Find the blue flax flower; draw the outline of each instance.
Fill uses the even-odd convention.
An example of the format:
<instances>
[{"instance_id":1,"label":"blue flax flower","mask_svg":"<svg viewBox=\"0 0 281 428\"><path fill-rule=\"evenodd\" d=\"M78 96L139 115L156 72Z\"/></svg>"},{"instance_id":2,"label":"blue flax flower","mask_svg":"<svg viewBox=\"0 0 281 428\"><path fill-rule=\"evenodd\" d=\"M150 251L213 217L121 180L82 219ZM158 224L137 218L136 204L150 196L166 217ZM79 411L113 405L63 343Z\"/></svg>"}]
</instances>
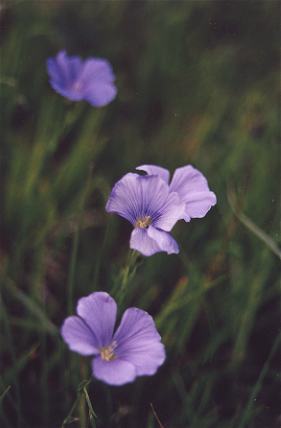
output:
<instances>
[{"instance_id":1,"label":"blue flax flower","mask_svg":"<svg viewBox=\"0 0 281 428\"><path fill-rule=\"evenodd\" d=\"M61 331L64 340L71 350L85 356L93 356L92 365L92 371L94 376L105 383L113 385L121 385L134 381L137 376L153 375L165 360L165 350L152 318L147 312L137 308L128 308L124 313L119 326L114 334L114 329L116 320L117 306L113 298L105 292L96 292L80 299L77 306L77 316L71 316L65 319Z\"/></svg>"},{"instance_id":2,"label":"blue flax flower","mask_svg":"<svg viewBox=\"0 0 281 428\"><path fill-rule=\"evenodd\" d=\"M207 180L202 173L191 165L187 165L176 169L169 186L171 192L176 192L185 206L183 219L188 222L193 218L203 218L211 208L217 203L216 195L209 189ZM169 185L170 172L167 169L153 165L143 165L136 168L138 170L144 171L149 175L156 175L160 177Z\"/></svg>"},{"instance_id":3,"label":"blue flax flower","mask_svg":"<svg viewBox=\"0 0 281 428\"><path fill-rule=\"evenodd\" d=\"M171 192L168 184L162 178L157 175L151 175L143 176L133 173L128 173L119 180L115 185L106 204L106 211L116 213L131 222L134 228L131 235L130 244L131 248L138 251L145 256L149 256L162 251L166 252L170 254L179 252L179 248L177 243L168 232L171 231L176 222L184 217L184 213L185 205L176 192Z\"/></svg>"},{"instance_id":4,"label":"blue flax flower","mask_svg":"<svg viewBox=\"0 0 281 428\"><path fill-rule=\"evenodd\" d=\"M107 60L98 58L90 58L83 61L79 56L68 56L64 50L57 54L55 58L49 58L47 61L47 68L50 79L50 83L53 89L61 95L72 101L79 101L84 100L96 107L101 107L107 105L115 98L117 91L116 87L114 83L115 77L111 66Z\"/></svg>"}]
</instances>

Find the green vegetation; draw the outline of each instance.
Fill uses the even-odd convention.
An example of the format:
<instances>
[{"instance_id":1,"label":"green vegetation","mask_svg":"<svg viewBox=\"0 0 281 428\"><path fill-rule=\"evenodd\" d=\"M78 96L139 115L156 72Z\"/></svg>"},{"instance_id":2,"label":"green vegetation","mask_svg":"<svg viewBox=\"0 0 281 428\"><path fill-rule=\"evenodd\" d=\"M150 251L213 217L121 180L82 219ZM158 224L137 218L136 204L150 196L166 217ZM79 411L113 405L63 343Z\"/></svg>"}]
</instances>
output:
<instances>
[{"instance_id":1,"label":"green vegetation","mask_svg":"<svg viewBox=\"0 0 281 428\"><path fill-rule=\"evenodd\" d=\"M61 1L11 1L1 6L0 15L1 182L0 299L0 423L1 427L42 428L68 427L127 428L271 428L278 425L280 374L278 355L279 336L280 260L280 147L280 107L278 103L280 2L276 1L125 1ZM190 163L203 172L218 197L218 203L204 219L178 223L173 233L182 248L179 256L158 255L138 259L134 268L127 266L130 225L118 217L106 215L104 208L111 187L118 178L142 163L158 164L171 169ZM94 380L89 383L90 361L69 351L60 337L59 329L64 318L73 312L77 299L95 290L105 290L118 299L122 307L137 306L150 312L155 318L167 350L167 361L155 376L140 378L134 383L116 389ZM85 103L71 103L57 94L49 87L45 60L61 49L73 54L108 58L117 76L118 96L110 105L98 110Z\"/></svg>"}]
</instances>

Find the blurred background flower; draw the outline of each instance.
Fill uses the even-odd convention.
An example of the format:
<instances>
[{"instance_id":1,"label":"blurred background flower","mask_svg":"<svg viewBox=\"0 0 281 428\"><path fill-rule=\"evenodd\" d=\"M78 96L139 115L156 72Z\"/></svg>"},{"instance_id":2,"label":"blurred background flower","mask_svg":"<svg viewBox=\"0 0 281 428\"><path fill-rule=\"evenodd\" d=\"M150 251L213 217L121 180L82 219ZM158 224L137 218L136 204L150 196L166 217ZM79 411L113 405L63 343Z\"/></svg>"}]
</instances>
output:
<instances>
[{"instance_id":1,"label":"blurred background flower","mask_svg":"<svg viewBox=\"0 0 281 428\"><path fill-rule=\"evenodd\" d=\"M117 91L114 82L115 78L110 65L107 60L92 58L82 61L79 57L75 56L69 57L64 50L57 54L55 58L49 58L47 61L47 68L50 79L50 83L55 91L72 101L78 101L85 100L95 107L101 107L106 105L115 98Z\"/></svg>"}]
</instances>

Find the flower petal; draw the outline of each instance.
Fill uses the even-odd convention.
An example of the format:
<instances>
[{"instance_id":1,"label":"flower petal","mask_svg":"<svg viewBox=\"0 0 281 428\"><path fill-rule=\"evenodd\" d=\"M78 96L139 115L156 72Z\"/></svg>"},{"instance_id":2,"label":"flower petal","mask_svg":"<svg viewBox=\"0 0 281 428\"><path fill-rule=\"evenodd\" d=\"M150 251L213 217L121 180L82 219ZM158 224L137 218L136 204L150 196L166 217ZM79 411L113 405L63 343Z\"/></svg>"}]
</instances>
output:
<instances>
[{"instance_id":1,"label":"flower petal","mask_svg":"<svg viewBox=\"0 0 281 428\"><path fill-rule=\"evenodd\" d=\"M169 171L167 169L154 165L142 165L135 168L138 170L144 171L149 175L157 175L161 178L168 184L170 175Z\"/></svg>"},{"instance_id":2,"label":"flower petal","mask_svg":"<svg viewBox=\"0 0 281 428\"><path fill-rule=\"evenodd\" d=\"M111 66L107 60L93 58L83 61L78 56L68 56L65 51L60 51L55 58L49 58L47 61L47 68L50 79L50 83L54 90L60 94L73 101L78 101L84 99L94 106L99 107L106 105L116 96L117 90L114 84L115 77Z\"/></svg>"},{"instance_id":3,"label":"flower petal","mask_svg":"<svg viewBox=\"0 0 281 428\"><path fill-rule=\"evenodd\" d=\"M106 105L110 102L115 98L117 93L117 89L114 84L102 81L96 80L91 85L87 85L84 91L84 99L88 101L92 105L96 107L101 107Z\"/></svg>"},{"instance_id":4,"label":"flower petal","mask_svg":"<svg viewBox=\"0 0 281 428\"><path fill-rule=\"evenodd\" d=\"M66 51L60 51L55 58L49 58L47 61L47 70L49 75L53 82L61 85L66 88L70 86L78 77L82 69L82 63L81 59L77 56L67 56Z\"/></svg>"},{"instance_id":5,"label":"flower petal","mask_svg":"<svg viewBox=\"0 0 281 428\"><path fill-rule=\"evenodd\" d=\"M119 327L114 336L117 346L115 351L117 358L129 362L135 366L137 375L153 375L161 364L162 365L165 359L165 351L159 333L157 332L155 324L152 317L146 312L137 308L130 308L125 311Z\"/></svg>"},{"instance_id":6,"label":"flower petal","mask_svg":"<svg viewBox=\"0 0 281 428\"><path fill-rule=\"evenodd\" d=\"M87 324L80 318L76 316L71 316L66 318L62 326L61 330L61 334L64 340L68 345L71 350L85 356L90 355L94 355L98 353L97 344L95 338Z\"/></svg>"},{"instance_id":7,"label":"flower petal","mask_svg":"<svg viewBox=\"0 0 281 428\"><path fill-rule=\"evenodd\" d=\"M66 51L60 51L55 58L49 58L47 61L47 68L50 79L50 83L54 90L60 94L73 101L78 101L83 99L83 95L81 91L81 87L79 85L79 77L83 68L83 64L80 58L76 56L67 56Z\"/></svg>"},{"instance_id":8,"label":"flower petal","mask_svg":"<svg viewBox=\"0 0 281 428\"><path fill-rule=\"evenodd\" d=\"M215 205L217 201L216 196L213 192L209 191L204 192L192 192L186 196L186 206L185 211L186 215L192 218L203 218L207 213L211 207Z\"/></svg>"},{"instance_id":9,"label":"flower petal","mask_svg":"<svg viewBox=\"0 0 281 428\"><path fill-rule=\"evenodd\" d=\"M159 215L158 216L153 223L153 226L168 232L172 229L177 221L184 218L185 210L185 205L176 192L170 192L165 202L159 211Z\"/></svg>"},{"instance_id":10,"label":"flower petal","mask_svg":"<svg viewBox=\"0 0 281 428\"><path fill-rule=\"evenodd\" d=\"M216 204L216 197L214 193L209 190L208 183L206 179L202 173L190 165L176 169L170 185L170 190L173 192L177 192L180 197L185 203L185 220L188 221L192 218L199 218L204 217L211 207Z\"/></svg>"},{"instance_id":11,"label":"flower petal","mask_svg":"<svg viewBox=\"0 0 281 428\"><path fill-rule=\"evenodd\" d=\"M112 69L111 64L107 60L100 58L92 58L88 59L84 62L83 71L81 75L81 79L86 83L87 82L99 81L102 82L107 82L109 83L115 81L115 76Z\"/></svg>"},{"instance_id":12,"label":"flower petal","mask_svg":"<svg viewBox=\"0 0 281 428\"><path fill-rule=\"evenodd\" d=\"M134 225L138 219L148 216L151 217L152 223L157 222L157 227L160 223L162 228L166 230L170 230L178 219L181 218L184 209L184 205L180 200L177 194L170 194L169 187L160 177L153 175L142 176L132 173L128 173L116 183L112 191L106 206L107 212L114 212L127 219Z\"/></svg>"},{"instance_id":13,"label":"flower petal","mask_svg":"<svg viewBox=\"0 0 281 428\"><path fill-rule=\"evenodd\" d=\"M53 65L57 67L53 67L53 72L54 70L57 75L59 75L65 87L68 84L70 79L68 65L68 57L65 51L60 51L56 56L56 57L52 59L51 57L49 60L49 65L53 60ZM54 74L53 77L57 77Z\"/></svg>"},{"instance_id":14,"label":"flower petal","mask_svg":"<svg viewBox=\"0 0 281 428\"><path fill-rule=\"evenodd\" d=\"M136 228L132 231L130 241L130 248L140 252L142 255L146 256L150 256L161 251L162 251L158 245L156 241L148 236L147 229Z\"/></svg>"},{"instance_id":15,"label":"flower petal","mask_svg":"<svg viewBox=\"0 0 281 428\"><path fill-rule=\"evenodd\" d=\"M105 361L98 357L93 360L92 364L92 368L94 376L98 379L108 384L113 385L122 385L133 381L136 377L136 370L133 364L127 361L117 359L110 361Z\"/></svg>"},{"instance_id":16,"label":"flower petal","mask_svg":"<svg viewBox=\"0 0 281 428\"><path fill-rule=\"evenodd\" d=\"M157 244L161 252L162 251L166 252L169 254L178 254L179 252L179 248L177 243L172 236L168 233L164 231L158 229L152 226L150 226L147 230L148 237L153 239Z\"/></svg>"},{"instance_id":17,"label":"flower petal","mask_svg":"<svg viewBox=\"0 0 281 428\"><path fill-rule=\"evenodd\" d=\"M77 306L77 314L84 320L91 330L94 336L98 348L106 346L110 344L112 340L113 332L116 319L117 306L115 301L107 292L94 292L88 296L80 299Z\"/></svg>"},{"instance_id":18,"label":"flower petal","mask_svg":"<svg viewBox=\"0 0 281 428\"><path fill-rule=\"evenodd\" d=\"M129 221L134 224L139 213L139 207L140 203L139 198L139 183L137 179L138 175L132 173L128 173L119 180L115 185L112 190L106 205L106 211L109 212L116 213Z\"/></svg>"},{"instance_id":19,"label":"flower petal","mask_svg":"<svg viewBox=\"0 0 281 428\"><path fill-rule=\"evenodd\" d=\"M114 99L117 93L117 89L114 83L115 77L111 66L107 60L103 59L89 59L85 61L82 72L79 79L81 87L83 88L84 99L94 106L101 107L107 104Z\"/></svg>"}]
</instances>

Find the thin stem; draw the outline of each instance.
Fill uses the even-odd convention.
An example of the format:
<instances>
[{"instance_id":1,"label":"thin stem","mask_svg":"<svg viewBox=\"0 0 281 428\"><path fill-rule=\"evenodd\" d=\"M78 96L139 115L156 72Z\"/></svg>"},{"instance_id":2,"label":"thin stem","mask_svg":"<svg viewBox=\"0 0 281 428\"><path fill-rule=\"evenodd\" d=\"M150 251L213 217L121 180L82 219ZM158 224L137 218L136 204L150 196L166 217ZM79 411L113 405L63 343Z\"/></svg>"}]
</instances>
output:
<instances>
[{"instance_id":1,"label":"thin stem","mask_svg":"<svg viewBox=\"0 0 281 428\"><path fill-rule=\"evenodd\" d=\"M61 426L61 428L65 428L65 426L71 423L75 420L78 420L72 416L75 409L78 405L80 401L84 393L85 395L85 390L88 386L90 383L92 379L90 378L87 380L83 380L79 385L77 389L77 393L76 398L73 404L70 409L70 410L63 422ZM81 428L85 428L85 425L81 425Z\"/></svg>"},{"instance_id":2,"label":"thin stem","mask_svg":"<svg viewBox=\"0 0 281 428\"><path fill-rule=\"evenodd\" d=\"M104 235L103 243L102 243L100 251L98 252L97 259L95 266L93 284L93 290L96 290L98 282L101 266L101 262L103 258L104 251L108 240L108 238L110 235L110 219L107 223L105 230Z\"/></svg>"},{"instance_id":3,"label":"thin stem","mask_svg":"<svg viewBox=\"0 0 281 428\"><path fill-rule=\"evenodd\" d=\"M74 292L75 275L75 271L77 262L78 249L80 232L82 219L82 215L85 205L90 188L91 176L91 169L90 167L86 182L85 189L82 195L79 208L78 215L78 221L76 227L75 233L74 233L72 249L71 256L69 271L68 280L68 313L72 312Z\"/></svg>"},{"instance_id":4,"label":"thin stem","mask_svg":"<svg viewBox=\"0 0 281 428\"><path fill-rule=\"evenodd\" d=\"M234 214L243 225L249 230L267 246L272 252L273 253L281 260L281 251L278 246L272 238L268 235L254 223L251 219L241 212L238 211L235 206L235 197L233 191L229 190L228 193L228 200L231 208Z\"/></svg>"},{"instance_id":5,"label":"thin stem","mask_svg":"<svg viewBox=\"0 0 281 428\"><path fill-rule=\"evenodd\" d=\"M83 390L85 396L86 402L88 406L89 414L90 423L92 428L96 428L96 425L95 420L97 417L96 413L95 413L90 400L86 387L84 387Z\"/></svg>"},{"instance_id":6,"label":"thin stem","mask_svg":"<svg viewBox=\"0 0 281 428\"><path fill-rule=\"evenodd\" d=\"M153 414L159 426L159 428L164 428L164 426L161 422L156 412L152 403L150 403L150 406Z\"/></svg>"},{"instance_id":7,"label":"thin stem","mask_svg":"<svg viewBox=\"0 0 281 428\"><path fill-rule=\"evenodd\" d=\"M0 304L2 315L2 317L4 321L4 327L6 331L7 342L13 366L16 366L16 357L13 338L10 324L7 311L4 303L2 295L0 293ZM21 402L20 387L18 377L16 375L14 383L15 387L16 405L15 405L17 417L17 426L20 426L22 421L21 412Z\"/></svg>"},{"instance_id":8,"label":"thin stem","mask_svg":"<svg viewBox=\"0 0 281 428\"><path fill-rule=\"evenodd\" d=\"M259 376L250 396L244 412L243 414L239 425L238 428L243 428L247 425L255 399L258 394L262 384L265 376L269 368L270 363L278 347L281 337L280 333L276 339L272 347L268 357L264 364Z\"/></svg>"},{"instance_id":9,"label":"thin stem","mask_svg":"<svg viewBox=\"0 0 281 428\"><path fill-rule=\"evenodd\" d=\"M120 276L120 283L118 280L118 284L116 284L119 290L117 294L118 303L121 308L123 304L126 296L127 287L130 281L132 280L136 273L137 267L137 260L139 256L139 254L135 251L130 250L129 253L125 267L121 269Z\"/></svg>"},{"instance_id":10,"label":"thin stem","mask_svg":"<svg viewBox=\"0 0 281 428\"><path fill-rule=\"evenodd\" d=\"M75 275L75 271L77 259L79 240L79 228L77 225L77 229L75 231L73 239L71 257L69 270L68 281L68 295L67 293L68 303L67 301L68 314L72 312L73 303L74 291Z\"/></svg>"}]
</instances>

